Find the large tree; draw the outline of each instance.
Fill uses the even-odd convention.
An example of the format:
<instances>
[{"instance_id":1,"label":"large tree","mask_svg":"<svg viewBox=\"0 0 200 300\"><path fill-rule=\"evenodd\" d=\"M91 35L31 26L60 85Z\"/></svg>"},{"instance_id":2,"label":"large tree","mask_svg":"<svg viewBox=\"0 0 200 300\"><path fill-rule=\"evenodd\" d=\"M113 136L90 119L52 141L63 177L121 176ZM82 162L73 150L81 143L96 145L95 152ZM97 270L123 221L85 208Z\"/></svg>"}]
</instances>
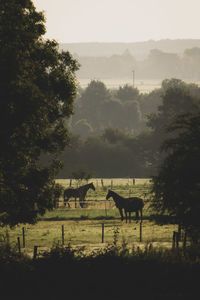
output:
<instances>
[{"instance_id":1,"label":"large tree","mask_svg":"<svg viewBox=\"0 0 200 300\"><path fill-rule=\"evenodd\" d=\"M104 117L102 110L106 102L110 100L111 96L109 90L108 90L103 82L96 80L92 80L83 92L78 102L79 102L77 106L76 113L73 119L73 124L76 130L77 121L81 120L85 118L97 133L100 130Z\"/></svg>"},{"instance_id":2,"label":"large tree","mask_svg":"<svg viewBox=\"0 0 200 300\"><path fill-rule=\"evenodd\" d=\"M56 159L57 153L64 149L68 142L68 135L64 120L73 113L73 100L76 94L76 85L75 72L78 68L78 64L72 57L69 52L59 52L57 43L53 40L44 40L43 36L45 32L44 15L36 10L31 0L16 0L4 1L0 0L0 123L1 154L0 161L0 186L1 190L0 207L0 223L12 225L29 222L34 223L37 219L38 214L43 214L46 209L52 209L59 194L59 187L55 184L54 179L56 173L60 167L60 162ZM41 166L40 161L41 154L51 154L48 164Z\"/></svg>"},{"instance_id":3,"label":"large tree","mask_svg":"<svg viewBox=\"0 0 200 300\"><path fill-rule=\"evenodd\" d=\"M162 96L161 94L162 101L161 105L159 105L156 113L152 113L147 116L148 119L147 124L152 130L150 142L151 156L151 161L155 168L154 175L157 171L158 167L162 161L165 155L160 152L160 147L162 143L169 135L169 133L166 129L178 116L184 114L195 113L199 109L200 105L200 88L196 85L192 84L188 84L178 79L167 79L162 82Z\"/></svg>"},{"instance_id":4,"label":"large tree","mask_svg":"<svg viewBox=\"0 0 200 300\"><path fill-rule=\"evenodd\" d=\"M169 126L168 131L174 134L163 143L162 148L167 154L167 155L160 168L158 175L153 178L153 202L152 206L156 209L159 214L167 213L175 218L176 222L182 226L190 234L194 241L200 239L200 177L200 127L200 110L194 114L187 114L180 116Z\"/></svg>"}]
</instances>

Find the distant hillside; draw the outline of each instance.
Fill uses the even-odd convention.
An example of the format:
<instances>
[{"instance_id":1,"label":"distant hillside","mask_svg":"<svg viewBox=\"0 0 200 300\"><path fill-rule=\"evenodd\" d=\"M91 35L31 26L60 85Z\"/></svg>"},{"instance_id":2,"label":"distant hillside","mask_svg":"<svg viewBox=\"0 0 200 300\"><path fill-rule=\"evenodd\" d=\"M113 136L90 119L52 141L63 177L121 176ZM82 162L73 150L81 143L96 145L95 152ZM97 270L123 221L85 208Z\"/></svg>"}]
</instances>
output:
<instances>
[{"instance_id":1,"label":"distant hillside","mask_svg":"<svg viewBox=\"0 0 200 300\"><path fill-rule=\"evenodd\" d=\"M167 52L181 54L183 53L185 49L190 48L196 47L200 47L200 39L180 39L172 40L166 39L168 40L162 40L156 41L152 40L143 42L127 43L78 43L60 44L60 48L65 50L69 50L72 54L76 54L79 56L91 56L95 57L102 56L110 56L114 54L121 55L124 51L128 49L133 56L134 56L136 60L143 60L148 55L150 50L154 49L158 49Z\"/></svg>"}]
</instances>

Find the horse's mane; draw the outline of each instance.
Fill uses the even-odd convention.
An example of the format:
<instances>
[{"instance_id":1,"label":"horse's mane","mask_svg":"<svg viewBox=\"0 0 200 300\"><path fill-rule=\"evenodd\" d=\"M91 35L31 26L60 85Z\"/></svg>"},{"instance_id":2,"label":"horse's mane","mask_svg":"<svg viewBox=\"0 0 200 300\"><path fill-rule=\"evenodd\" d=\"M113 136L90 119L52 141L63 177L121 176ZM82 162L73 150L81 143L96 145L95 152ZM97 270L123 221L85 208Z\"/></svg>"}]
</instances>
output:
<instances>
[{"instance_id":1,"label":"horse's mane","mask_svg":"<svg viewBox=\"0 0 200 300\"><path fill-rule=\"evenodd\" d=\"M93 182L89 183L83 186L92 186L90 185L94 186L94 185Z\"/></svg>"},{"instance_id":2,"label":"horse's mane","mask_svg":"<svg viewBox=\"0 0 200 300\"><path fill-rule=\"evenodd\" d=\"M121 198L125 198L121 196L112 190L109 190L109 192Z\"/></svg>"}]
</instances>

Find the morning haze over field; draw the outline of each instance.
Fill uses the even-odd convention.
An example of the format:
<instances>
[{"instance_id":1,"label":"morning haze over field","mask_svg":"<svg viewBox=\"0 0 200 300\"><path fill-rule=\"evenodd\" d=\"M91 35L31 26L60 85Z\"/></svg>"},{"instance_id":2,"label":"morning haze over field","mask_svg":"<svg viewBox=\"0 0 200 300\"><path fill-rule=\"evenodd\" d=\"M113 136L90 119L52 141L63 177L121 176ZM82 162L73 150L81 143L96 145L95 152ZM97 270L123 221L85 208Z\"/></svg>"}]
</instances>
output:
<instances>
[{"instance_id":1,"label":"morning haze over field","mask_svg":"<svg viewBox=\"0 0 200 300\"><path fill-rule=\"evenodd\" d=\"M200 5L199 0L186 1L174 0L165 1L155 0L127 0L123 1L105 0L98 2L90 0L82 1L78 0L74 1L67 1L60 0L58 5L54 2L50 2L46 0L40 1L35 0L34 3L37 8L44 11L47 19L47 28L46 37L56 39L59 43L60 49L69 50L80 63L81 67L77 73L77 77L80 83L81 87L85 88L91 79L96 79L101 80L110 88L116 88L127 83L133 84L133 70L134 72L134 82L136 87L142 92L148 92L160 87L162 79L175 77L191 82L199 82L199 57L198 49L189 52L188 49L200 48L199 31L199 21L198 12Z\"/></svg>"},{"instance_id":2,"label":"morning haze over field","mask_svg":"<svg viewBox=\"0 0 200 300\"><path fill-rule=\"evenodd\" d=\"M199 293L200 259L200 80L200 4L199 0L56 0L0 0L0 138L1 142L0 161L0 277L1 287L0 294L5 299L44 299L49 298L90 299L125 299L131 296L141 299L194 299Z\"/></svg>"}]
</instances>

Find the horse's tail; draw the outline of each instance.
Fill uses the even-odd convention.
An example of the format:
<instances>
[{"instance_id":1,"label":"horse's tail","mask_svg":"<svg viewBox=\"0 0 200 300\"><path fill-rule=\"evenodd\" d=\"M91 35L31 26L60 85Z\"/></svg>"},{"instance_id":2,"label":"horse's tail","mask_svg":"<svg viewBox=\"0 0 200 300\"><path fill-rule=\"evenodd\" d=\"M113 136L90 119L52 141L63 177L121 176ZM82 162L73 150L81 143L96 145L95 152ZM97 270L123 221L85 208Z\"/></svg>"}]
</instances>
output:
<instances>
[{"instance_id":1,"label":"horse's tail","mask_svg":"<svg viewBox=\"0 0 200 300\"><path fill-rule=\"evenodd\" d=\"M141 197L141 205L143 209L144 206L144 201Z\"/></svg>"}]
</instances>

